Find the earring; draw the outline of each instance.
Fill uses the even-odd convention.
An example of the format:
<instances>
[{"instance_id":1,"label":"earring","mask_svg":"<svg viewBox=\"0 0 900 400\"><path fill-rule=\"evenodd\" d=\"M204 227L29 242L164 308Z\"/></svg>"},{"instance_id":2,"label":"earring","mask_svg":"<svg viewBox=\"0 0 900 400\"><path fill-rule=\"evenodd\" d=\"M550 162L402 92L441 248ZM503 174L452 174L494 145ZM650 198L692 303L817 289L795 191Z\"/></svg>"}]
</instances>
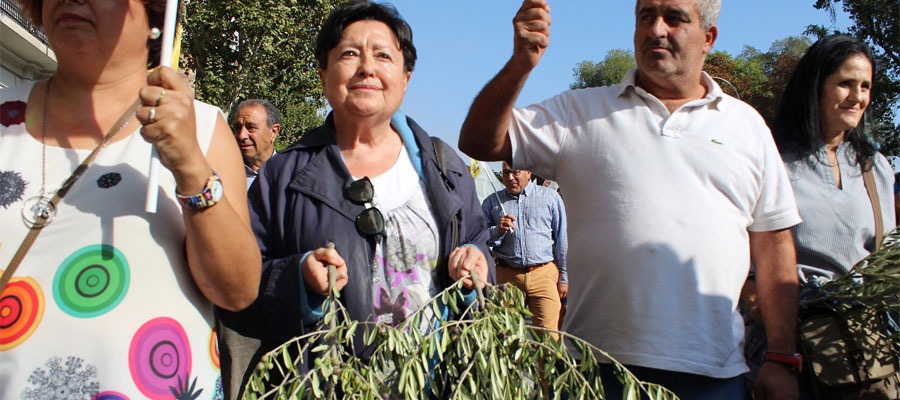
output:
<instances>
[{"instance_id":1,"label":"earring","mask_svg":"<svg viewBox=\"0 0 900 400\"><path fill-rule=\"evenodd\" d=\"M149 36L151 40L155 40L160 38L161 36L161 32L159 28L155 27L153 27L150 31L150 32Z\"/></svg>"}]
</instances>

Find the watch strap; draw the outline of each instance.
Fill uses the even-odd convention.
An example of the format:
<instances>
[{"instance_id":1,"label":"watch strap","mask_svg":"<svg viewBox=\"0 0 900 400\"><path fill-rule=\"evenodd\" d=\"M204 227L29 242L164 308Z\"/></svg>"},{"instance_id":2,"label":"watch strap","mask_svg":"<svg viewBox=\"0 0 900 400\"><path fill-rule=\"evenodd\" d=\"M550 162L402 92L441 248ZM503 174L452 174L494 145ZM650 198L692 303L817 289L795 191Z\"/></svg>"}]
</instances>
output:
<instances>
[{"instance_id":1,"label":"watch strap","mask_svg":"<svg viewBox=\"0 0 900 400\"><path fill-rule=\"evenodd\" d=\"M222 184L221 179L217 172L214 169L211 176L207 178L203 188L200 193L193 195L182 195L176 190L176 196L183 208L194 209L201 209L213 206L218 203L222 196L221 188Z\"/></svg>"},{"instance_id":2,"label":"watch strap","mask_svg":"<svg viewBox=\"0 0 900 400\"><path fill-rule=\"evenodd\" d=\"M797 372L802 372L803 358L801 354L799 353L790 354L774 352L766 352L765 355L764 360L773 362L781 364L791 368L792 369Z\"/></svg>"}]
</instances>

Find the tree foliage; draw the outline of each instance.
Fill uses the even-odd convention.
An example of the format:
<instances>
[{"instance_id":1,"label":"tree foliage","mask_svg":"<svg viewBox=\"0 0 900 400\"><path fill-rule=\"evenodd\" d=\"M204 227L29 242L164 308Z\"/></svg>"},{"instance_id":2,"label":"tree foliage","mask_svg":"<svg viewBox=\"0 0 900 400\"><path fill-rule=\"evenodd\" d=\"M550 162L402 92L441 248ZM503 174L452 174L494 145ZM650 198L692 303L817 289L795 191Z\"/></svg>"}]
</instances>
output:
<instances>
[{"instance_id":1,"label":"tree foliage","mask_svg":"<svg viewBox=\"0 0 900 400\"><path fill-rule=\"evenodd\" d=\"M739 98L755 107L768 121L774 117L783 90L797 62L805 50L813 42L805 37L790 37L774 42L768 51L762 52L747 45L736 58L723 51L713 51L705 61L704 70L715 78L726 93ZM621 82L627 71L636 65L632 52L628 50L616 49L609 51L603 61L597 62L585 61L578 63L574 69L575 82L569 86L574 89L596 86L607 86Z\"/></svg>"},{"instance_id":2,"label":"tree foliage","mask_svg":"<svg viewBox=\"0 0 900 400\"><path fill-rule=\"evenodd\" d=\"M570 85L570 89L575 89L602 86L607 86L615 84L621 81L629 70L635 67L636 64L632 50L614 49L609 51L603 60L596 63L589 61L583 61L577 64L574 71L575 82Z\"/></svg>"},{"instance_id":3,"label":"tree foliage","mask_svg":"<svg viewBox=\"0 0 900 400\"><path fill-rule=\"evenodd\" d=\"M282 131L275 146L280 149L296 140L308 129L321 124L325 103L318 78L316 62L313 53L315 38L324 19L339 0L283 0L219 1L187 0L183 49L185 68L195 72L195 89L197 98L220 107L228 114L238 102L251 98L263 98L273 103L282 112Z\"/></svg>"},{"instance_id":4,"label":"tree foliage","mask_svg":"<svg viewBox=\"0 0 900 400\"><path fill-rule=\"evenodd\" d=\"M841 3L843 9L854 22L846 32L829 32L827 28L820 26L811 26L807 28L808 33L820 36L829 33L845 33L859 37L866 41L872 49L877 69L874 81L873 96L870 108L870 114L874 120L875 129L874 136L881 143L880 151L887 155L900 156L900 123L897 119L900 114L900 3L895 0L815 0L814 7L830 12L833 21L837 10L837 4Z\"/></svg>"},{"instance_id":5,"label":"tree foliage","mask_svg":"<svg viewBox=\"0 0 900 400\"><path fill-rule=\"evenodd\" d=\"M490 286L478 292L478 301L466 307L459 282L442 292L397 326L351 320L339 300L339 291L331 289L325 315L316 329L288 341L264 356L246 386L243 399L379 399L383 398L518 399L542 399L541 380L547 381L554 399L568 393L571 398L607 399L597 371L599 359L611 362L625 390L625 398L640 398L640 392L655 400L677 399L674 394L662 387L641 381L602 350L564 332L552 331L526 324L524 316L529 315L522 292L510 285ZM821 292L824 298L839 305L861 306L879 313L896 312L900 304L900 229L885 236L882 248L859 263L846 275L824 285ZM439 304L446 304L463 317L457 320L435 321L431 316L440 315ZM884 332L895 357L900 350L900 333ZM353 336L363 334L366 349L355 349ZM333 289L336 274L333 266L329 268L329 279ZM365 361L356 353L362 350L370 356ZM561 340L552 339L547 332L557 332ZM421 331L425 325L435 329ZM867 319L876 313L865 313ZM867 325L869 320L856 321Z\"/></svg>"},{"instance_id":6,"label":"tree foliage","mask_svg":"<svg viewBox=\"0 0 900 400\"><path fill-rule=\"evenodd\" d=\"M896 313L900 308L900 250L900 229L895 229L886 234L883 240L881 248L856 264L846 275L825 284L822 288L825 296L831 300L846 305L860 305L878 312L891 312ZM895 331L891 338L894 343L896 351L900 352L900 331Z\"/></svg>"},{"instance_id":7,"label":"tree foliage","mask_svg":"<svg viewBox=\"0 0 900 400\"><path fill-rule=\"evenodd\" d=\"M809 38L795 36L775 41L767 52L762 52L747 45L738 56L734 57L723 51L712 52L706 59L704 70L713 77L717 79L725 92L737 97L753 106L770 123L774 117L783 92L799 59L812 42ZM728 83L723 84L722 79Z\"/></svg>"},{"instance_id":8,"label":"tree foliage","mask_svg":"<svg viewBox=\"0 0 900 400\"><path fill-rule=\"evenodd\" d=\"M287 342L264 356L245 388L244 399L276 398L281 399L368 399L397 398L411 399L432 398L465 399L543 399L541 381L546 381L555 400L568 393L571 398L606 399L600 378L598 358L613 363L617 379L622 382L627 398L638 399L642 393L655 400L675 400L677 396L661 386L640 381L624 367L599 349L576 337L559 331L560 340L553 339L544 329L526 324L523 316L529 315L522 292L510 285L490 286L478 294L478 301L468 307L464 302L459 281L435 297L398 326L352 321L338 301L338 292L332 289L328 302L328 310L317 329ZM431 316L440 315L439 304L446 304L463 317L457 320L436 320ZM369 356L364 362L353 346L353 336L362 333ZM434 327L423 332L421 327Z\"/></svg>"}]
</instances>

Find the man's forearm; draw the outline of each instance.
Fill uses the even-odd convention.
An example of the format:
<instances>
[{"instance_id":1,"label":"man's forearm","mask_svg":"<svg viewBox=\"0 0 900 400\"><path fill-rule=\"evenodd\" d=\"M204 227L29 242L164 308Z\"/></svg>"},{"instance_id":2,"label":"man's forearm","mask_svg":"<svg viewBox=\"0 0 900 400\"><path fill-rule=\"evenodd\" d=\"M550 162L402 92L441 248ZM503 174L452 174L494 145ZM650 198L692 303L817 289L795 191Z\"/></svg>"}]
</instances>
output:
<instances>
[{"instance_id":1,"label":"man's forearm","mask_svg":"<svg viewBox=\"0 0 900 400\"><path fill-rule=\"evenodd\" d=\"M515 102L531 71L515 67L511 59L501 70L481 91L475 99L462 126L458 145L461 151L478 160L491 161L511 161L512 152L507 134Z\"/></svg>"},{"instance_id":2,"label":"man's forearm","mask_svg":"<svg viewBox=\"0 0 900 400\"><path fill-rule=\"evenodd\" d=\"M511 161L512 153L508 130L514 104L532 69L536 66L548 47L551 21L549 4L544 0L525 0L513 20L514 31L513 54L510 59L497 75L484 87L474 101L461 130L458 148L473 158L486 161Z\"/></svg>"},{"instance_id":3,"label":"man's forearm","mask_svg":"<svg viewBox=\"0 0 900 400\"><path fill-rule=\"evenodd\" d=\"M796 334L799 284L796 267L796 255L790 229L778 231L750 233L751 256L756 267L756 287L759 306L767 336L768 351L791 354L796 352Z\"/></svg>"}]
</instances>

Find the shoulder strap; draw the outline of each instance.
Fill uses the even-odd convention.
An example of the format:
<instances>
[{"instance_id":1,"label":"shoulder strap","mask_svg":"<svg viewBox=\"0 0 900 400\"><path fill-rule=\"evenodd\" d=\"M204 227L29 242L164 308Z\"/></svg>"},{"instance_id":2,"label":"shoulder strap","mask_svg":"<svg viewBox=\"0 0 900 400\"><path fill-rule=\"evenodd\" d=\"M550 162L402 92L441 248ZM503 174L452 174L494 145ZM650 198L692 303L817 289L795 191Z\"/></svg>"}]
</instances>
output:
<instances>
[{"instance_id":1,"label":"shoulder strap","mask_svg":"<svg viewBox=\"0 0 900 400\"><path fill-rule=\"evenodd\" d=\"M80 178L111 139L118 135L131 119L142 104L140 99L136 99L110 128L101 141L87 157L72 173L66 180L49 202L54 209L71 188ZM7 267L0 276L0 294L4 290L18 267L28 252L44 226L49 222L47 217L39 216L31 227ZM49 91L49 80L47 84Z\"/></svg>"},{"instance_id":2,"label":"shoulder strap","mask_svg":"<svg viewBox=\"0 0 900 400\"><path fill-rule=\"evenodd\" d=\"M875 247L876 251L880 249L882 243L884 231L883 224L883 220L880 202L874 177L872 161L870 158L863 164L863 180L872 206L875 219Z\"/></svg>"},{"instance_id":3,"label":"shoulder strap","mask_svg":"<svg viewBox=\"0 0 900 400\"><path fill-rule=\"evenodd\" d=\"M446 144L441 140L436 137L431 137L439 169L444 180L446 180ZM458 232L458 215L453 215L450 220L451 228L451 250L457 248L459 243Z\"/></svg>"}]
</instances>

